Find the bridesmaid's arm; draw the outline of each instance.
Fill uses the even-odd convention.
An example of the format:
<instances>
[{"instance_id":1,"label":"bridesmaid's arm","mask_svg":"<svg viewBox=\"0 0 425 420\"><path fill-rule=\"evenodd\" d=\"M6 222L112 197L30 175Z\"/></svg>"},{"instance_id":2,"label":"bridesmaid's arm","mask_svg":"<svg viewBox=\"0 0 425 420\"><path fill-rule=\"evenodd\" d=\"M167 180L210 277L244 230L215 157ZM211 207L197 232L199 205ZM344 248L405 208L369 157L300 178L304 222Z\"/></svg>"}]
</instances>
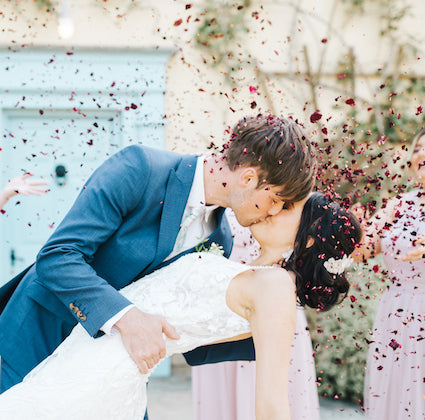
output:
<instances>
[{"instance_id":1,"label":"bridesmaid's arm","mask_svg":"<svg viewBox=\"0 0 425 420\"><path fill-rule=\"evenodd\" d=\"M249 320L252 331L256 354L256 418L260 420L290 420L288 393L288 373L291 347L296 323L296 293L294 283L287 271L280 269L269 269L257 270L245 272L235 278L228 292L228 304L240 314ZM234 298L239 300L237 305L230 301Z\"/></svg>"},{"instance_id":2,"label":"bridesmaid's arm","mask_svg":"<svg viewBox=\"0 0 425 420\"><path fill-rule=\"evenodd\" d=\"M356 248L351 255L355 262L361 262L373 257L381 253L381 237L385 229L390 228L394 220L395 214L398 207L400 205L399 200L393 199L388 201L386 205L379 209L373 217L361 219L363 234L359 247Z\"/></svg>"}]
</instances>

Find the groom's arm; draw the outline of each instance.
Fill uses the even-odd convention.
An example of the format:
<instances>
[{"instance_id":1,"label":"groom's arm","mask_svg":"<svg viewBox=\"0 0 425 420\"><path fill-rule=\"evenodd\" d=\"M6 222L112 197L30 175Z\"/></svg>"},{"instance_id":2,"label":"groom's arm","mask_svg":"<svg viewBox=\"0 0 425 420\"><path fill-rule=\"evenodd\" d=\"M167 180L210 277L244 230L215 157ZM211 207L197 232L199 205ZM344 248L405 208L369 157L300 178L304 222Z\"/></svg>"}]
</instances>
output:
<instances>
[{"instance_id":1,"label":"groom's arm","mask_svg":"<svg viewBox=\"0 0 425 420\"><path fill-rule=\"evenodd\" d=\"M96 252L119 228L127 216L142 203L145 190L151 179L151 164L142 148L135 146L131 146L114 155L97 169L84 187L70 211L39 253L36 265L37 273L42 283L59 298L88 332L93 337L105 323L131 303L93 269L90 264L93 260ZM133 307L115 324L120 331L125 347L143 374L155 364L165 352L164 332L171 338L177 338L174 329L162 318L146 314Z\"/></svg>"},{"instance_id":2,"label":"groom's arm","mask_svg":"<svg viewBox=\"0 0 425 420\"><path fill-rule=\"evenodd\" d=\"M183 354L188 364L192 366L228 361L255 360L255 351L252 338L238 341L215 344L200 347Z\"/></svg>"},{"instance_id":3,"label":"groom's arm","mask_svg":"<svg viewBox=\"0 0 425 420\"><path fill-rule=\"evenodd\" d=\"M109 239L120 226L127 215L135 208L143 198L146 183L150 176L150 164L141 148L133 146L125 149L110 158L96 170L84 187L70 210L55 232L43 247L38 255L36 265L37 273L42 283L59 298L66 307L70 309L76 318L93 337L103 324L113 316L131 303L104 279L100 277L90 265L99 247ZM78 317L78 309L83 314Z\"/></svg>"}]
</instances>

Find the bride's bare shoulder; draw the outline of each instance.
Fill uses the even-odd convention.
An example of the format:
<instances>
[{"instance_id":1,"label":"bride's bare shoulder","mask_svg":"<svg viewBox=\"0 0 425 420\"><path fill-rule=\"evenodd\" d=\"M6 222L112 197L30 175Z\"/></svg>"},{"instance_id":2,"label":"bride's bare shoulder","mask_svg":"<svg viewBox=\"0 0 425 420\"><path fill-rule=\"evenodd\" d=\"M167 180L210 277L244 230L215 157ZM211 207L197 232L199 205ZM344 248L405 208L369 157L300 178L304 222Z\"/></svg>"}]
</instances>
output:
<instances>
[{"instance_id":1,"label":"bride's bare shoulder","mask_svg":"<svg viewBox=\"0 0 425 420\"><path fill-rule=\"evenodd\" d=\"M277 288L295 287L294 280L291 273L286 270L279 267L253 267L250 269L241 273L236 277L239 281L244 283L244 287L251 287L254 289L274 288L279 287Z\"/></svg>"},{"instance_id":2,"label":"bride's bare shoulder","mask_svg":"<svg viewBox=\"0 0 425 420\"><path fill-rule=\"evenodd\" d=\"M250 313L260 304L269 302L272 300L277 300L281 302L296 303L296 290L293 278L288 271L281 268L267 267L262 268L258 267L252 268L237 275L231 282L228 289L226 299L229 307L236 312L245 318L248 318Z\"/></svg>"},{"instance_id":3,"label":"bride's bare shoulder","mask_svg":"<svg viewBox=\"0 0 425 420\"><path fill-rule=\"evenodd\" d=\"M290 272L282 268L269 267L265 268L260 268L254 269L251 275L252 291L252 297L257 298L261 295L270 294L276 294L283 295L283 297L293 298L292 292L296 291L294 280Z\"/></svg>"}]
</instances>

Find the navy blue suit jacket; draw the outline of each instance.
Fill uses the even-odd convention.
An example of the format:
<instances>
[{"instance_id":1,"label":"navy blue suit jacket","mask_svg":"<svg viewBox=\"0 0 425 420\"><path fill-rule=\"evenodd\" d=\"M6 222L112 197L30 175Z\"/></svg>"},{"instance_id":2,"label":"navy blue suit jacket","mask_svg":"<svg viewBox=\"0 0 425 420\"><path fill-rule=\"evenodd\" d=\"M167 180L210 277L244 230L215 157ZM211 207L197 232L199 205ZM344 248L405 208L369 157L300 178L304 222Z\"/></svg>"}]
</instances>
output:
<instances>
[{"instance_id":1,"label":"navy blue suit jacket","mask_svg":"<svg viewBox=\"0 0 425 420\"><path fill-rule=\"evenodd\" d=\"M35 264L13 279L0 289L0 354L19 376L23 376L43 359L53 352L79 321L91 336L96 336L104 323L131 302L116 291L161 266L173 248L192 183L198 157L191 155L181 155L140 146L130 146L111 157L97 169L83 188L72 208L39 253ZM190 364L211 363L228 360L254 359L252 340L242 342L202 347L184 355ZM221 208L217 213L219 227L210 237L209 243L213 241L223 245L226 256L230 254L232 243L230 228Z\"/></svg>"}]
</instances>

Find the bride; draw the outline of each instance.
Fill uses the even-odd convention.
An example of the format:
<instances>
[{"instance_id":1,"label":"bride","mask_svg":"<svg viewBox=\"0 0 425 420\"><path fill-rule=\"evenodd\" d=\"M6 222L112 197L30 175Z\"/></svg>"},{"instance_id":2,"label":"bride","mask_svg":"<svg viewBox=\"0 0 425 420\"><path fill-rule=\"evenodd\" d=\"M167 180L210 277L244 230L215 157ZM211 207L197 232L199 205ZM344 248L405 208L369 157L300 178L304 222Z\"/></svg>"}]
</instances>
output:
<instances>
[{"instance_id":1,"label":"bride","mask_svg":"<svg viewBox=\"0 0 425 420\"><path fill-rule=\"evenodd\" d=\"M313 193L310 197L251 227L252 234L261 245L261 255L249 266L230 261L212 251L189 254L167 266L122 289L121 293L145 312L164 317L175 327L180 337L177 341L166 338L167 356L188 351L201 345L253 337L256 353L256 415L259 420L290 419L287 382L290 348L295 327L297 297L299 303L323 310L329 309L348 291L349 285L344 275L344 268L361 236L359 224L352 215L319 193ZM28 419L52 420L57 419L142 419L146 409L146 384L149 375L142 375L124 347L119 334L92 339L80 325L76 325L70 336L52 354L25 377L24 381L0 395L0 418L9 420ZM292 255L282 263L285 269L272 267L276 262L282 262L282 253L287 251L293 247Z\"/></svg>"}]
</instances>

